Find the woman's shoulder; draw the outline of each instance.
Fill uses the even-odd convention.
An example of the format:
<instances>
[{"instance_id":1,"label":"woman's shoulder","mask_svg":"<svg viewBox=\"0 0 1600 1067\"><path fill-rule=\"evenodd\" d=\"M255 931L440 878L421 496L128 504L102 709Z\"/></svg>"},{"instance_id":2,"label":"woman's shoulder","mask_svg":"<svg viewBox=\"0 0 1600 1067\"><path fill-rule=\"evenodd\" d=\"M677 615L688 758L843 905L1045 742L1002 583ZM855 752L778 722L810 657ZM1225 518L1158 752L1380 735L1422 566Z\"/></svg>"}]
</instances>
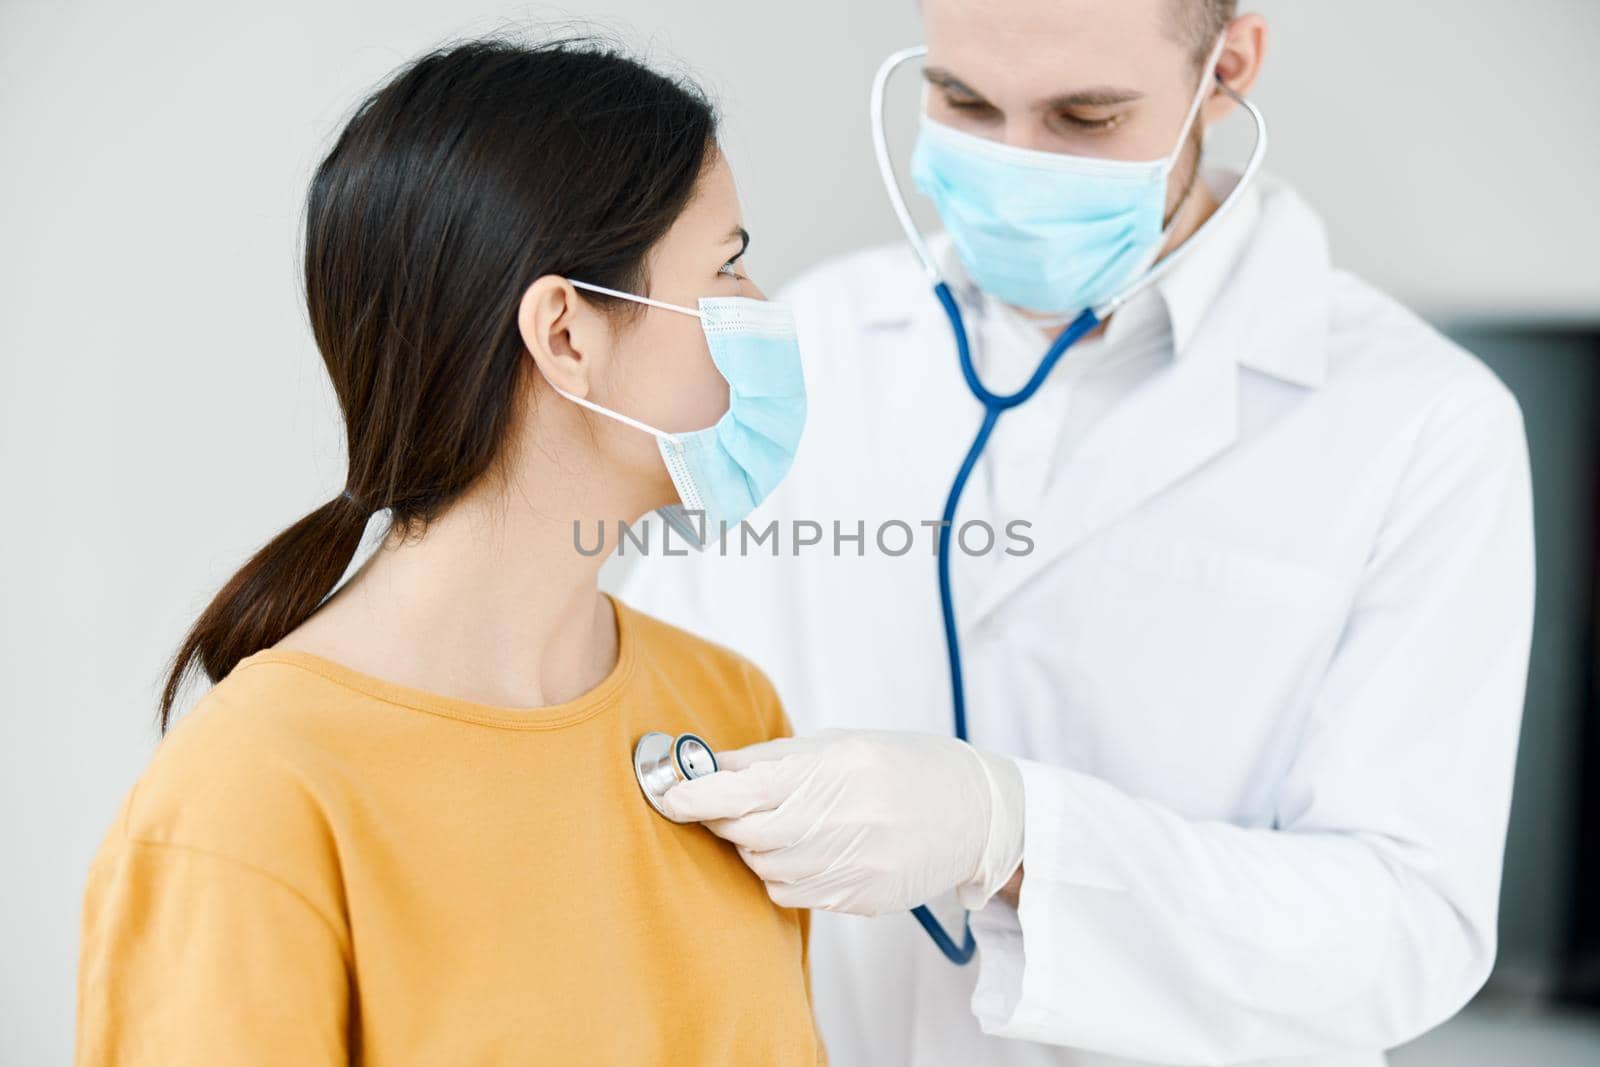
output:
<instances>
[{"instance_id":1,"label":"woman's shoulder","mask_svg":"<svg viewBox=\"0 0 1600 1067\"><path fill-rule=\"evenodd\" d=\"M678 688L695 693L706 707L726 709L746 722L751 708L758 710L762 739L789 735L792 731L773 683L755 662L733 649L634 608L613 596L643 671Z\"/></svg>"},{"instance_id":2,"label":"woman's shoulder","mask_svg":"<svg viewBox=\"0 0 1600 1067\"><path fill-rule=\"evenodd\" d=\"M336 867L326 813L327 796L337 776L303 682L288 668L269 669L267 664L245 670L249 657L201 696L161 740L144 771L126 796L111 835L127 846L202 854L252 867L294 885L317 879Z\"/></svg>"}]
</instances>

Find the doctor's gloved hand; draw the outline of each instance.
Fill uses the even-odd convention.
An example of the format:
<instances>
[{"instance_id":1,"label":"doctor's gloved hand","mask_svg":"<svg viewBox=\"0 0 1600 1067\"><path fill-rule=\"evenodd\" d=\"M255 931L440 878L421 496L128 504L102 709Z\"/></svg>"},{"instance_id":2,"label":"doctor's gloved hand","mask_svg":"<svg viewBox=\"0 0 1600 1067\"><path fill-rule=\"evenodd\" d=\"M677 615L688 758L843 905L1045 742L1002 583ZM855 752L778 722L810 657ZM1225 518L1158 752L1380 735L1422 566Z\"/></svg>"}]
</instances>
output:
<instances>
[{"instance_id":1,"label":"doctor's gloved hand","mask_svg":"<svg viewBox=\"0 0 1600 1067\"><path fill-rule=\"evenodd\" d=\"M897 731L828 730L809 737L780 739L718 754L720 771L672 786L661 799L668 816L679 822L698 821L737 846L744 861L766 884L770 898L780 906L819 909L869 916L914 908L954 888L963 907L976 911L1011 878L1022 860L1023 792L1021 774L1011 759L983 752L952 737Z\"/></svg>"}]
</instances>

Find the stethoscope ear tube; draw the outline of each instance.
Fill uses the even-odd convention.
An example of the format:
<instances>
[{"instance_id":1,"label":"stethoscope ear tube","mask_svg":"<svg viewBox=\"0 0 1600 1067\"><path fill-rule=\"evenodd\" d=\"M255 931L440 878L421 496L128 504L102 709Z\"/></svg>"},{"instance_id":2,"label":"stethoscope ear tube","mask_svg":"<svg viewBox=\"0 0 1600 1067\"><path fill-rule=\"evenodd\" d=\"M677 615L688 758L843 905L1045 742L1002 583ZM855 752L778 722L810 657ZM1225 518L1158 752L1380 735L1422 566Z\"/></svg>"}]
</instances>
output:
<instances>
[{"instance_id":1,"label":"stethoscope ear tube","mask_svg":"<svg viewBox=\"0 0 1600 1067\"><path fill-rule=\"evenodd\" d=\"M884 102L889 79L897 68L910 60L927 54L926 46L917 45L896 51L883 60L874 77L869 98L870 120L875 156L881 179L893 209L907 239L933 283L941 282L941 275L923 236L912 218L900 187L888 146L884 117Z\"/></svg>"}]
</instances>

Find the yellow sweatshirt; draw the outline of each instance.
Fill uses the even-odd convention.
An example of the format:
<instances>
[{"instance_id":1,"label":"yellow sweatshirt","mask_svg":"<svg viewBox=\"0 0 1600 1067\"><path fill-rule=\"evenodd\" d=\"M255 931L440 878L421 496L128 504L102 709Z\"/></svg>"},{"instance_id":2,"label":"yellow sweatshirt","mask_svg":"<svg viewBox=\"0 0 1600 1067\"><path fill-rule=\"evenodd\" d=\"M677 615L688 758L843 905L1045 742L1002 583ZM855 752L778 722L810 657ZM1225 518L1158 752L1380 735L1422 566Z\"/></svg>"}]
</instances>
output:
<instances>
[{"instance_id":1,"label":"yellow sweatshirt","mask_svg":"<svg viewBox=\"0 0 1600 1067\"><path fill-rule=\"evenodd\" d=\"M810 1010L806 914L774 905L732 847L698 825L674 825L649 807L633 778L633 743L648 730L697 732L717 748L733 748L790 732L769 680L747 660L614 601L619 632L619 662L599 686L571 702L528 710L492 706L400 686L303 651L265 649L243 659L169 734L125 801L90 870L82 921L77 1034L77 1064L311 1067L315 1065L686 1064L787 1065L826 1062Z\"/></svg>"}]
</instances>

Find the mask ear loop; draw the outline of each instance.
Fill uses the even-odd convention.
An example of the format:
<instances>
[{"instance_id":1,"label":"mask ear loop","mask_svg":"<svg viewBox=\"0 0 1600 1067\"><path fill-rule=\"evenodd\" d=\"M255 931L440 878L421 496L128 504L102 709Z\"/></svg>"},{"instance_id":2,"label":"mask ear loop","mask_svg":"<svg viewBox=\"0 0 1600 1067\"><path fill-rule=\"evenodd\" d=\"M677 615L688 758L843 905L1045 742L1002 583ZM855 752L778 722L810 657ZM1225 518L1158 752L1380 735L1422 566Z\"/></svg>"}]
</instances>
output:
<instances>
[{"instance_id":1,"label":"mask ear loop","mask_svg":"<svg viewBox=\"0 0 1600 1067\"><path fill-rule=\"evenodd\" d=\"M672 440L672 435L626 415L601 406L589 400L566 391L545 376L545 380L552 390L570 401L590 410L631 427L655 436L659 440Z\"/></svg>"},{"instance_id":2,"label":"mask ear loop","mask_svg":"<svg viewBox=\"0 0 1600 1067\"><path fill-rule=\"evenodd\" d=\"M1226 42L1226 30L1218 38L1202 68L1201 80L1174 145L1167 157L1163 173L1168 177L1176 166L1184 145L1191 134L1198 112L1211 94L1206 90L1216 91L1212 82L1220 82L1215 73L1216 66ZM1196 170L1163 230L1162 246L1192 195L1199 178L1199 162L1197 158Z\"/></svg>"},{"instance_id":3,"label":"mask ear loop","mask_svg":"<svg viewBox=\"0 0 1600 1067\"><path fill-rule=\"evenodd\" d=\"M1163 178L1170 175L1192 130L1199 111L1209 97L1208 89L1215 91L1214 85L1222 84L1215 74L1216 65L1226 44L1225 30L1218 38L1202 68L1202 77L1180 128L1177 139L1166 157L1162 172ZM1150 270L1198 183L1198 160L1197 170L1162 231L1161 240L1149 254L1136 273L1142 275ZM1075 316L1069 314L1049 317L1024 316L1028 322L1043 328L1059 327L1071 321ZM1109 311L1099 315L1102 319Z\"/></svg>"},{"instance_id":4,"label":"mask ear loop","mask_svg":"<svg viewBox=\"0 0 1600 1067\"><path fill-rule=\"evenodd\" d=\"M1163 177L1169 177L1176 166L1184 145L1190 134L1199 111L1210 95L1207 90L1215 91L1215 85L1221 84L1215 73L1216 65L1226 41L1225 31L1218 38L1202 68L1202 76L1174 145L1165 158L1162 170ZM1163 225L1159 242L1150 250L1134 273L1142 279L1159 257L1199 181L1199 163L1197 159L1196 170L1179 201Z\"/></svg>"},{"instance_id":5,"label":"mask ear loop","mask_svg":"<svg viewBox=\"0 0 1600 1067\"><path fill-rule=\"evenodd\" d=\"M1225 94L1251 118L1256 130L1256 137L1249 157L1234 187L1201 226L1180 245L1162 258L1149 265L1144 274L1107 301L1093 309L1096 316L1103 320L1133 297L1171 271L1210 230L1216 228L1220 221L1237 206L1243 194L1260 170L1268 144L1268 133L1265 118L1259 107L1230 87L1215 74L1215 59L1207 73L1215 83L1215 88ZM1212 55L1219 57L1223 41L1219 41L1218 47ZM1187 127L1180 136L1179 146L1188 132ZM1203 102L1204 94L1196 99ZM1198 104L1191 110L1198 111Z\"/></svg>"},{"instance_id":6,"label":"mask ear loop","mask_svg":"<svg viewBox=\"0 0 1600 1067\"><path fill-rule=\"evenodd\" d=\"M541 375L555 392L574 403L626 425L655 436L659 440L676 443L675 436L624 414L604 407L567 391L557 385L539 368ZM574 287L699 318L702 314L697 310L577 280L567 279Z\"/></svg>"},{"instance_id":7,"label":"mask ear loop","mask_svg":"<svg viewBox=\"0 0 1600 1067\"><path fill-rule=\"evenodd\" d=\"M701 314L698 310L589 283L571 279L567 279L570 284L577 288L684 314L699 318Z\"/></svg>"},{"instance_id":8,"label":"mask ear loop","mask_svg":"<svg viewBox=\"0 0 1600 1067\"><path fill-rule=\"evenodd\" d=\"M1202 68L1202 77L1175 142L1166 159L1165 171L1169 173L1175 167L1185 141L1189 135L1199 111L1209 97L1208 90L1215 91L1215 84L1221 84L1216 74L1216 67L1226 43L1226 30L1218 38Z\"/></svg>"}]
</instances>

